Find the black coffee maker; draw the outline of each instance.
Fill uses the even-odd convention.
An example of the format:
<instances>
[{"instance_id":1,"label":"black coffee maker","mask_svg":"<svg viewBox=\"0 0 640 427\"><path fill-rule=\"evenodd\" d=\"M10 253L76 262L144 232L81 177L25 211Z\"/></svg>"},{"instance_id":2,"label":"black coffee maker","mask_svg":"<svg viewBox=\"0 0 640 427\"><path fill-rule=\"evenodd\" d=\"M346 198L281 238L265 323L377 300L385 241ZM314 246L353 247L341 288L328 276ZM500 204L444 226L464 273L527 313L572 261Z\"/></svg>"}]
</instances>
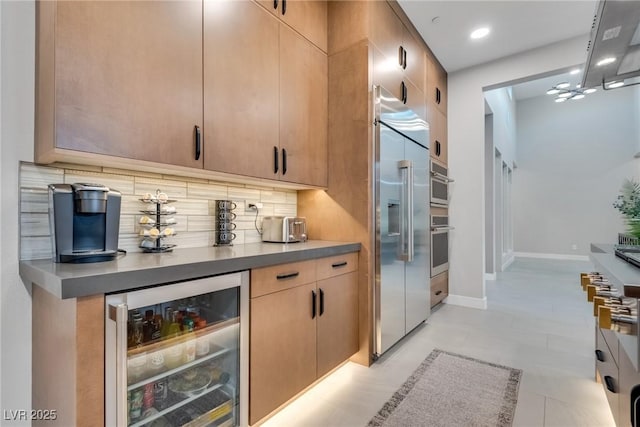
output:
<instances>
[{"instance_id":1,"label":"black coffee maker","mask_svg":"<svg viewBox=\"0 0 640 427\"><path fill-rule=\"evenodd\" d=\"M52 184L48 185L49 193L49 219L54 261L64 263L78 263L97 262L113 260L118 254L118 246L121 193L103 185L97 184L75 183L77 184Z\"/></svg>"}]
</instances>

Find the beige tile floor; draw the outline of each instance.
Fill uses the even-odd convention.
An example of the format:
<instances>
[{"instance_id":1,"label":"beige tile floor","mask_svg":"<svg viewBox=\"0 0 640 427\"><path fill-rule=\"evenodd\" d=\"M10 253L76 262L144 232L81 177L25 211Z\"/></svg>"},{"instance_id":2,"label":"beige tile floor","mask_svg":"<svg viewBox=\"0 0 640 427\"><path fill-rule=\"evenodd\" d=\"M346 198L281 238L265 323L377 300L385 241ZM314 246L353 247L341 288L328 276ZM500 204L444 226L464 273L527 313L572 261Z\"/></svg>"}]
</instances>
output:
<instances>
[{"instance_id":1,"label":"beige tile floor","mask_svg":"<svg viewBox=\"0 0 640 427\"><path fill-rule=\"evenodd\" d=\"M443 304L434 311L426 323L389 351L369 369L349 362L266 422L264 427L364 426L383 404L432 350L437 348L524 370L515 415L514 426L613 426L614 422L601 386L594 381L594 320L579 284L578 272L592 269L588 262L523 259L515 260L507 272L499 273L497 280L487 282L488 310L478 310Z\"/></svg>"}]
</instances>

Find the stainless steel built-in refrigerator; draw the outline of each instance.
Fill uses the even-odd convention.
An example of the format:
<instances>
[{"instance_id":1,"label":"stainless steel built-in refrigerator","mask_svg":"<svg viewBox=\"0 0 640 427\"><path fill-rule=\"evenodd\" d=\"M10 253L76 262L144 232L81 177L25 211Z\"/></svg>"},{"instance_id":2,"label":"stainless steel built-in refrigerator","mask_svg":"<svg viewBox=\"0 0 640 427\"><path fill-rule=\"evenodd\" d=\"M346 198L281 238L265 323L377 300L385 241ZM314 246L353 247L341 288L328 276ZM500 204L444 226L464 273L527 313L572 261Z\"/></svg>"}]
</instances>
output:
<instances>
[{"instance_id":1,"label":"stainless steel built-in refrigerator","mask_svg":"<svg viewBox=\"0 0 640 427\"><path fill-rule=\"evenodd\" d=\"M376 239L375 246L376 259L375 270L375 315L376 355L382 354L427 318L430 313L430 287L429 198L429 177L428 124L402 102L379 85L373 88L375 117L374 126Z\"/></svg>"}]
</instances>

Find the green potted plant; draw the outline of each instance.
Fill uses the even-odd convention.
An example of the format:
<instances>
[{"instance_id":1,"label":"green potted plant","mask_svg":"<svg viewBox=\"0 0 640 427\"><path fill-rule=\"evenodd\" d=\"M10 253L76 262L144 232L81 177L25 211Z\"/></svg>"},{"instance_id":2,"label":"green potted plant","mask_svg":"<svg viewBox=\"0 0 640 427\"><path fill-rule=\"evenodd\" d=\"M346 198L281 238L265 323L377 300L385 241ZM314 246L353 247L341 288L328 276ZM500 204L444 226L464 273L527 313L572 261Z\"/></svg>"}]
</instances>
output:
<instances>
[{"instance_id":1,"label":"green potted plant","mask_svg":"<svg viewBox=\"0 0 640 427\"><path fill-rule=\"evenodd\" d=\"M620 193L613 205L617 209L624 215L628 227L627 231L628 237L633 237L634 242L626 241L625 242L621 241L624 235L619 236L619 243L633 244L635 245L640 244L640 183L630 179L626 179L621 188Z\"/></svg>"}]
</instances>

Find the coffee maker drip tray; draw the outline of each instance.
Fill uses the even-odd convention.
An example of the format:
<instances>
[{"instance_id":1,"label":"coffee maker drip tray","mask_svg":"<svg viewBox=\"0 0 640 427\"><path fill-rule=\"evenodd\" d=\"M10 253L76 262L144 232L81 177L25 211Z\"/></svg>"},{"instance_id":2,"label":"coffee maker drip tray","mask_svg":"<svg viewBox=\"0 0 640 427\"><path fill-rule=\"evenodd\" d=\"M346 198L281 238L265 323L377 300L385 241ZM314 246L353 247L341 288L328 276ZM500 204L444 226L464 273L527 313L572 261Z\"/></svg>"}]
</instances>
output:
<instances>
[{"instance_id":1,"label":"coffee maker drip tray","mask_svg":"<svg viewBox=\"0 0 640 427\"><path fill-rule=\"evenodd\" d=\"M76 251L65 253L60 253L60 258L61 262L68 263L88 263L97 262L110 261L115 259L117 255L117 251L113 250L89 250L85 251Z\"/></svg>"}]
</instances>

